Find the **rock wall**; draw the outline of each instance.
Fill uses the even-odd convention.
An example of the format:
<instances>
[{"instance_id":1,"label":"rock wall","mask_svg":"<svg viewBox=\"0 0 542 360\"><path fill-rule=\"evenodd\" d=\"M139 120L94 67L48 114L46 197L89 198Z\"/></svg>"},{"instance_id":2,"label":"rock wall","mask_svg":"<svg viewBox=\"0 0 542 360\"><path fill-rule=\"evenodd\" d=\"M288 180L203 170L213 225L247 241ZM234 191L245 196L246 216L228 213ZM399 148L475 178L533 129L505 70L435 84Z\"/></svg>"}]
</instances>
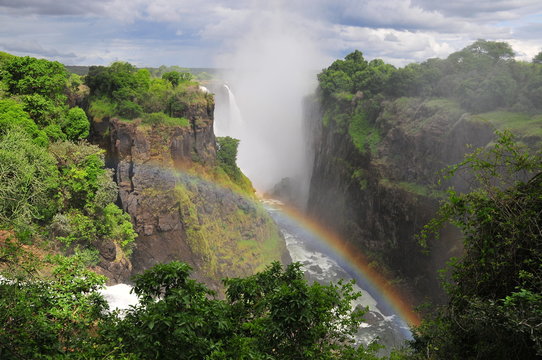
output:
<instances>
[{"instance_id":1,"label":"rock wall","mask_svg":"<svg viewBox=\"0 0 542 360\"><path fill-rule=\"evenodd\" d=\"M187 106L182 114L175 114L189 119L190 126L145 125L138 121L125 121L111 118L93 125L93 139L107 150L107 165L115 169L119 190L119 201L122 208L130 214L138 236L131 260L132 271L129 275L137 274L158 263L179 260L186 262L194 268L194 277L220 292L222 288L220 280L225 277L245 276L262 269L273 260L281 260L286 252L285 244L275 224L251 194L241 194L228 187L229 178L216 167L216 146L213 131L213 103ZM130 281L124 271L122 277L117 274L109 277L115 281L122 282Z\"/></svg>"},{"instance_id":2,"label":"rock wall","mask_svg":"<svg viewBox=\"0 0 542 360\"><path fill-rule=\"evenodd\" d=\"M493 138L494 129L491 123L476 121L454 104L445 100L426 101L414 98L408 99L403 98L385 103L374 125L379 130L380 140L373 151L368 147L360 152L353 144L347 133L342 132L332 120L327 126L315 127L315 159L308 204L309 213L323 223L339 232L344 239L393 271L395 277L404 280L404 284L419 299L428 293L433 300L444 297L438 287L437 270L443 267L446 260L460 253L461 244L457 230L451 227L445 228L438 243L430 244L430 253L424 253L417 242L416 235L434 215L444 194L441 190L450 185L462 190L468 187L467 182L459 179L435 189L431 187L439 177L438 172L447 165L460 161L469 149L467 144L477 147L487 145ZM322 118L314 117L306 120L322 124Z\"/></svg>"}]
</instances>

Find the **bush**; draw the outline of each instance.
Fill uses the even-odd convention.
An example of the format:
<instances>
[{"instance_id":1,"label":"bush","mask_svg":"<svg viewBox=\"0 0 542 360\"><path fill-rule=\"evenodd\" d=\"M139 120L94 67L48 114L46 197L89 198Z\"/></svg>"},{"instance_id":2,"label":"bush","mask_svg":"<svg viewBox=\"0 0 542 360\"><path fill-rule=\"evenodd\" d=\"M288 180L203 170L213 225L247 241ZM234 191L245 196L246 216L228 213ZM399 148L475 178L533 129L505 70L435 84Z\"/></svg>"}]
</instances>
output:
<instances>
[{"instance_id":1,"label":"bush","mask_svg":"<svg viewBox=\"0 0 542 360\"><path fill-rule=\"evenodd\" d=\"M105 118L109 118L116 114L116 105L106 98L100 98L92 100L90 104L89 113L96 121L101 120Z\"/></svg>"},{"instance_id":2,"label":"bush","mask_svg":"<svg viewBox=\"0 0 542 360\"><path fill-rule=\"evenodd\" d=\"M0 134L12 129L20 129L31 137L36 144L42 145L46 145L48 142L46 134L39 129L35 122L30 118L28 114L24 109L23 105L12 99L0 99Z\"/></svg>"},{"instance_id":3,"label":"bush","mask_svg":"<svg viewBox=\"0 0 542 360\"><path fill-rule=\"evenodd\" d=\"M140 116L143 112L143 110L140 105L137 104L131 101L125 100L120 102L117 106L117 112L119 116L124 117L129 119L133 119Z\"/></svg>"},{"instance_id":4,"label":"bush","mask_svg":"<svg viewBox=\"0 0 542 360\"><path fill-rule=\"evenodd\" d=\"M54 158L42 147L35 144L28 135L18 130L9 130L0 137L0 222L17 226L30 223L36 220L43 220L51 217L55 211L54 195L59 182L59 175Z\"/></svg>"},{"instance_id":5,"label":"bush","mask_svg":"<svg viewBox=\"0 0 542 360\"><path fill-rule=\"evenodd\" d=\"M240 176L241 172L236 163L239 140L228 136L226 137L217 137L217 159L220 166L226 173L231 179L237 180Z\"/></svg>"},{"instance_id":6,"label":"bush","mask_svg":"<svg viewBox=\"0 0 542 360\"><path fill-rule=\"evenodd\" d=\"M65 119L63 123L63 130L69 140L79 140L88 137L90 128L90 123L85 113L82 109L78 107L74 107L69 110Z\"/></svg>"},{"instance_id":7,"label":"bush","mask_svg":"<svg viewBox=\"0 0 542 360\"><path fill-rule=\"evenodd\" d=\"M438 310L416 330L414 347L419 353L434 359L534 359L542 355L542 296L542 280L540 276L542 267L542 239L540 214L542 210L542 157L540 153L533 155L523 151L513 140L509 133L502 133L493 148L477 150L458 165L451 168L451 174L466 170L477 186L471 193L459 194L451 191L448 200L439 211L439 216L426 228L425 237L432 233L448 220L462 229L464 237L464 255L450 263L451 278L445 285L450 298L448 305Z\"/></svg>"},{"instance_id":8,"label":"bush","mask_svg":"<svg viewBox=\"0 0 542 360\"><path fill-rule=\"evenodd\" d=\"M191 125L188 119L182 117L180 118L174 118L169 116L162 112L155 112L157 113L145 114L143 118L142 124L155 125L183 126L183 127Z\"/></svg>"}]
</instances>

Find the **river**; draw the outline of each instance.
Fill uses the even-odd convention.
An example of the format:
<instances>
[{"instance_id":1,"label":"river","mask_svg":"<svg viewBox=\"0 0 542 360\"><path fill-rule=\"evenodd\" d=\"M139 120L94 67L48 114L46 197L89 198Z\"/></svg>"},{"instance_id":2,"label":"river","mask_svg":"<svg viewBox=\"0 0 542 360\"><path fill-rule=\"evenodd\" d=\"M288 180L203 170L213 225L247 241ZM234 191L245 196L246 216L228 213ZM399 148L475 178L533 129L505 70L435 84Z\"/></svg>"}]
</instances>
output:
<instances>
[{"instance_id":1,"label":"river","mask_svg":"<svg viewBox=\"0 0 542 360\"><path fill-rule=\"evenodd\" d=\"M278 202L266 201L264 205L279 227L285 239L287 248L293 261L302 263L308 281L316 281L322 284L339 281L340 279L356 281L355 290L361 292L362 296L351 306L359 306L368 307L368 312L364 315L365 320L356 337L360 343L367 344L375 340L384 345L387 353L391 348L400 346L407 339L411 339L411 333L402 319L377 301L379 294L372 294L356 284L363 284L364 280L358 272L348 266L338 255L327 252L322 248L320 240L295 220L288 216L277 206ZM120 284L103 289L102 293L108 302L111 309L125 309L138 303L135 295L130 293L131 287L125 284Z\"/></svg>"}]
</instances>

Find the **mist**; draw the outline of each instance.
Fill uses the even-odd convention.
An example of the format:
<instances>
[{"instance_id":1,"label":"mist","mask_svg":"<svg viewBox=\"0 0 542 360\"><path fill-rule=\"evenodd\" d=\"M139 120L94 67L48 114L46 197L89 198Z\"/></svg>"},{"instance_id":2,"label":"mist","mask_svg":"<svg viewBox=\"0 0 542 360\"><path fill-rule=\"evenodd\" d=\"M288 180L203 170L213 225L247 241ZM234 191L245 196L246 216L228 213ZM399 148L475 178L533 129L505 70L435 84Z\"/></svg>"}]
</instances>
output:
<instances>
[{"instance_id":1,"label":"mist","mask_svg":"<svg viewBox=\"0 0 542 360\"><path fill-rule=\"evenodd\" d=\"M216 128L219 136L228 135L241 140L238 153L238 164L241 169L252 181L258 192L267 192L282 179L287 177L307 184L312 164L307 149L303 132L302 105L304 97L314 92L317 86L316 75L330 60L320 51L317 41L311 37L311 30L304 26L302 21L278 6L258 5L250 11L250 18L241 36L231 43L231 47L217 59L215 66L228 69L222 76L234 95L241 119L233 120L237 125L228 126L222 123L224 115L220 111L221 104L217 102L217 111L215 115Z\"/></svg>"}]
</instances>

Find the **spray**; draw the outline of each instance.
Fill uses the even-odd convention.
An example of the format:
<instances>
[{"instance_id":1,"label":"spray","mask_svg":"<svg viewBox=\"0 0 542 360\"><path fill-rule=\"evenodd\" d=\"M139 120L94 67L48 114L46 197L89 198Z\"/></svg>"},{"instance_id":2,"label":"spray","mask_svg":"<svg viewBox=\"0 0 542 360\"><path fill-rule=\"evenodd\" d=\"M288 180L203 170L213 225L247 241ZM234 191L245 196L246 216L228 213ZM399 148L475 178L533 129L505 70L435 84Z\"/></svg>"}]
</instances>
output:
<instances>
[{"instance_id":1,"label":"spray","mask_svg":"<svg viewBox=\"0 0 542 360\"><path fill-rule=\"evenodd\" d=\"M220 67L230 69L221 75L227 82L230 95L230 115L232 111L231 99L236 99L241 121L235 127L231 117L226 133L241 140L238 156L238 164L243 171L252 181L258 191L267 192L283 178L292 178L297 183L309 184L305 179L309 175L312 164L307 153L302 124L302 113L303 98L314 91L317 85L316 74L326 63L328 59L323 56L317 46L318 42L311 38L311 33L293 13L283 11L281 7L274 4L274 8L252 8L252 17L244 34L230 45L230 50L216 60ZM220 132L221 119L219 114L215 114L217 126ZM217 109L221 105L217 102Z\"/></svg>"}]
</instances>

